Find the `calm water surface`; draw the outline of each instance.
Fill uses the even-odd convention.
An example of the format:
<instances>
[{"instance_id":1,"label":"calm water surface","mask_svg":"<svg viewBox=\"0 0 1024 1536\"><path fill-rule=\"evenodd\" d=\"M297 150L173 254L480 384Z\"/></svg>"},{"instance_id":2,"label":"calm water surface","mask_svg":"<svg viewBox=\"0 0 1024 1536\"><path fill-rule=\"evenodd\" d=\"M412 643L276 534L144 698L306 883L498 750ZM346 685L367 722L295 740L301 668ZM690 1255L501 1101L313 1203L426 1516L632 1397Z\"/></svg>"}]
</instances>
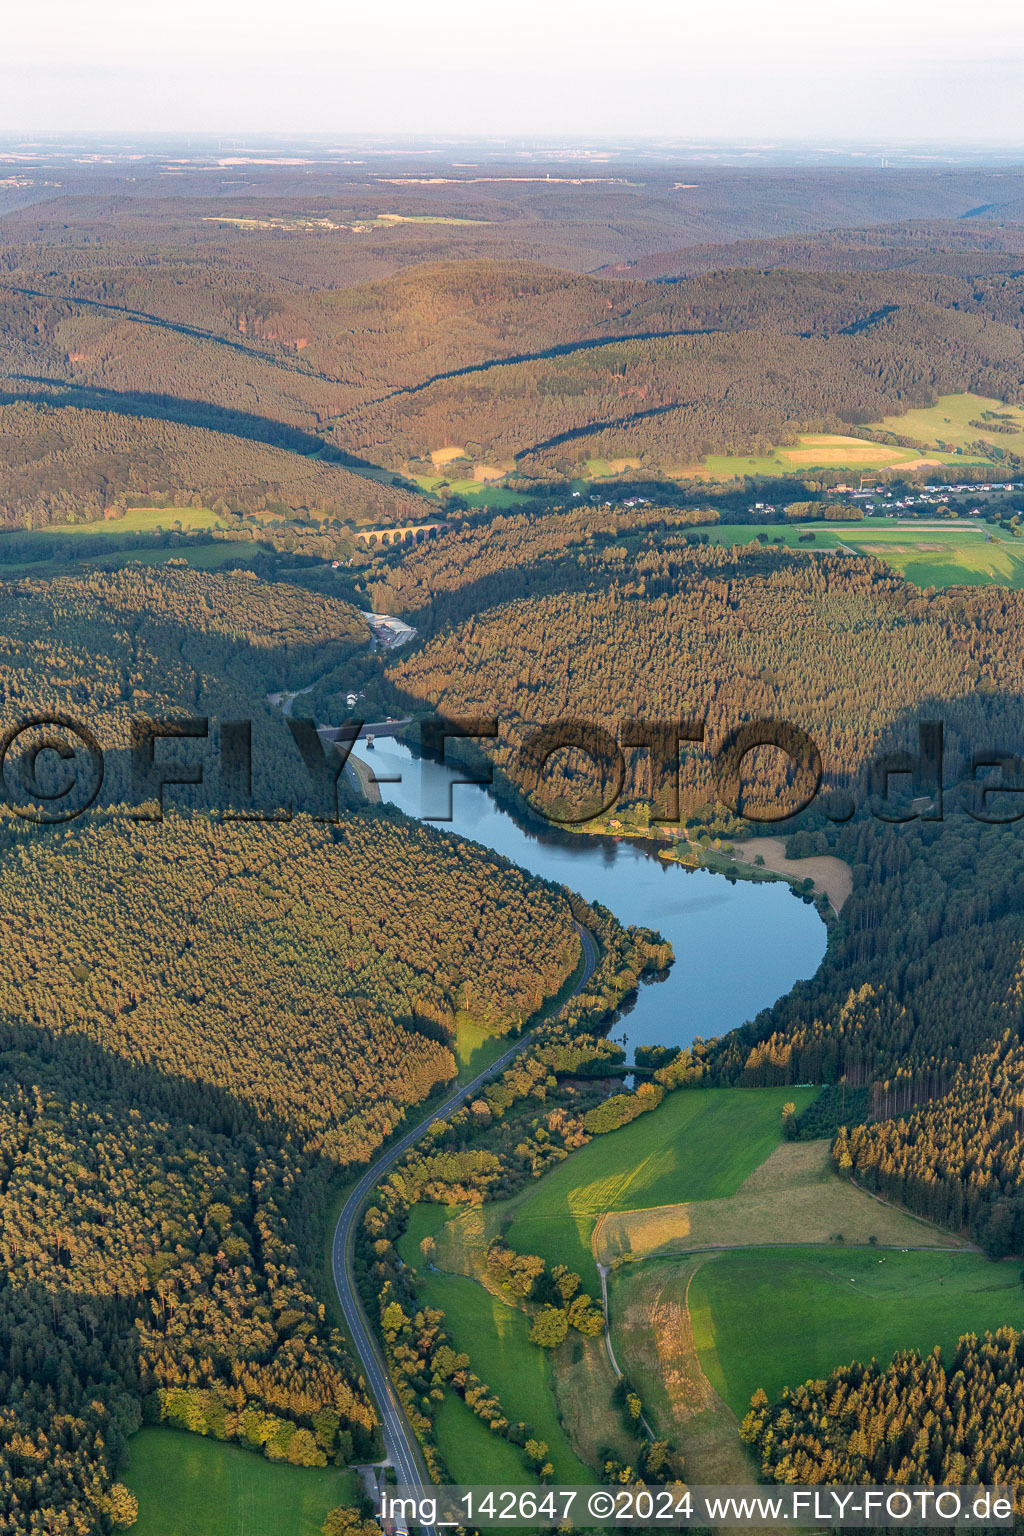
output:
<instances>
[{"instance_id":1,"label":"calm water surface","mask_svg":"<svg viewBox=\"0 0 1024 1536\"><path fill-rule=\"evenodd\" d=\"M386 738L369 750L361 742L358 754L382 781L385 775L400 775L400 782L380 783L382 796L408 813L485 845L539 877L559 882L608 907L622 923L653 927L671 942L677 959L666 981L642 987L633 1010L612 1028L612 1036L632 1048L639 1044L687 1044L696 1036L712 1037L740 1025L816 970L826 950L826 928L813 908L794 896L786 883L729 882L724 876L667 863L628 840L579 836L571 841L526 830L481 787L456 783L452 789L452 821L436 820L446 809L447 791L459 772L418 758L403 744Z\"/></svg>"}]
</instances>

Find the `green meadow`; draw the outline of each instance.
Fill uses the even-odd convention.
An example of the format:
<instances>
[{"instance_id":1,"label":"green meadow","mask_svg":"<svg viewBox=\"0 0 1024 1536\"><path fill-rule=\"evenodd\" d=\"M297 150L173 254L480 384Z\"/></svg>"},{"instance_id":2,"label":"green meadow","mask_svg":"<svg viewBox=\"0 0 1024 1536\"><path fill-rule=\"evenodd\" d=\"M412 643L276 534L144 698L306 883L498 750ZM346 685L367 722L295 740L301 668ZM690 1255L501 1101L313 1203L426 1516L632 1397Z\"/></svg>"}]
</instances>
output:
<instances>
[{"instance_id":1,"label":"green meadow","mask_svg":"<svg viewBox=\"0 0 1024 1536\"><path fill-rule=\"evenodd\" d=\"M782 540L787 547L810 552L843 548L881 559L920 588L992 583L1018 589L1024 585L1024 539L1014 539L996 525L977 519L933 523L930 519L896 521L886 517L868 517L851 524L718 524L700 528L713 544L750 544L761 534L771 541ZM814 542L805 539L813 531Z\"/></svg>"},{"instance_id":2,"label":"green meadow","mask_svg":"<svg viewBox=\"0 0 1024 1536\"><path fill-rule=\"evenodd\" d=\"M693 531L708 538L712 544L733 544L746 545L754 542L762 534L771 542L781 538L787 547L812 551L840 547L841 536L836 530L836 525L823 523L805 524L788 523L740 524L723 522L717 524L699 525ZM813 531L815 538L813 542L800 543L800 536Z\"/></svg>"},{"instance_id":3,"label":"green meadow","mask_svg":"<svg viewBox=\"0 0 1024 1536\"><path fill-rule=\"evenodd\" d=\"M500 510L518 510L531 504L531 498L521 493L510 490L499 484L467 478L454 479L432 474L410 474L406 477L416 484L420 490L439 499L439 492L445 486L451 493L474 506L494 508Z\"/></svg>"},{"instance_id":4,"label":"green meadow","mask_svg":"<svg viewBox=\"0 0 1024 1536\"><path fill-rule=\"evenodd\" d=\"M355 1473L334 1467L308 1469L273 1463L256 1452L167 1428L144 1428L130 1440L132 1467L122 1478L139 1500L139 1519L132 1528L133 1536L319 1536L326 1514L335 1506L357 1504L360 1494Z\"/></svg>"},{"instance_id":5,"label":"green meadow","mask_svg":"<svg viewBox=\"0 0 1024 1536\"><path fill-rule=\"evenodd\" d=\"M837 1244L822 1248L732 1250L717 1254L702 1264L689 1283L688 1301L695 1345L706 1376L739 1418L746 1412L752 1393L761 1386L772 1400L787 1386L824 1377L836 1366L874 1358L887 1365L896 1351L912 1347L924 1353L939 1344L948 1361L960 1335L1008 1326L1024 1328L1024 1301L1019 1260L996 1264L973 1252L854 1249Z\"/></svg>"},{"instance_id":6,"label":"green meadow","mask_svg":"<svg viewBox=\"0 0 1024 1536\"><path fill-rule=\"evenodd\" d=\"M1024 587L1024 539L1016 540L999 531L986 541L983 529L976 525L956 530L905 529L882 533L856 533L847 541L860 552L882 559L919 587L943 588L956 585L994 584L1016 589Z\"/></svg>"},{"instance_id":7,"label":"green meadow","mask_svg":"<svg viewBox=\"0 0 1024 1536\"><path fill-rule=\"evenodd\" d=\"M598 1214L733 1195L747 1176L769 1155L781 1138L781 1108L789 1100L801 1107L812 1100L818 1089L684 1089L668 1096L658 1109L609 1134L597 1137L545 1176L527 1194L512 1201L514 1215L506 1235L512 1246L522 1252L537 1253L550 1263L564 1263L583 1276L592 1293L599 1285L590 1240Z\"/></svg>"},{"instance_id":8,"label":"green meadow","mask_svg":"<svg viewBox=\"0 0 1024 1536\"><path fill-rule=\"evenodd\" d=\"M434 1421L435 1435L453 1479L456 1484L488 1484L495 1487L524 1485L533 1481L516 1447L490 1431L457 1394L449 1390Z\"/></svg>"},{"instance_id":9,"label":"green meadow","mask_svg":"<svg viewBox=\"0 0 1024 1536\"><path fill-rule=\"evenodd\" d=\"M420 1245L425 1236L435 1237L447 1221L458 1215L460 1207L441 1205L421 1201L411 1205L405 1229L397 1239L396 1247L403 1264L421 1270L425 1269Z\"/></svg>"},{"instance_id":10,"label":"green meadow","mask_svg":"<svg viewBox=\"0 0 1024 1536\"><path fill-rule=\"evenodd\" d=\"M207 508L179 507L159 507L129 508L121 518L65 525L57 525L45 530L38 530L36 536L42 539L54 536L68 537L108 535L112 537L119 537L127 533L151 533L160 529L167 531L177 528L184 532L204 530L222 525L219 516Z\"/></svg>"},{"instance_id":11,"label":"green meadow","mask_svg":"<svg viewBox=\"0 0 1024 1536\"><path fill-rule=\"evenodd\" d=\"M874 426L914 440L929 450L941 443L957 448L966 448L980 440L1020 455L1024 453L1024 411L991 398L967 394L940 396L934 406L909 411L903 415L887 417ZM1017 429L1013 431L995 431L992 423Z\"/></svg>"},{"instance_id":12,"label":"green meadow","mask_svg":"<svg viewBox=\"0 0 1024 1536\"><path fill-rule=\"evenodd\" d=\"M149 565L165 564L169 560L176 559L184 561L192 568L204 570L217 569L230 560L239 559L251 560L260 550L261 546L251 541L227 540L218 540L210 543L191 541L186 545L164 549L128 551L103 558L104 567L134 563Z\"/></svg>"},{"instance_id":13,"label":"green meadow","mask_svg":"<svg viewBox=\"0 0 1024 1536\"><path fill-rule=\"evenodd\" d=\"M459 1069L459 1077L461 1081L469 1080L476 1076L508 1049L510 1042L509 1038L495 1035L467 1015L462 1015L457 1019L454 1052Z\"/></svg>"},{"instance_id":14,"label":"green meadow","mask_svg":"<svg viewBox=\"0 0 1024 1536\"><path fill-rule=\"evenodd\" d=\"M533 1435L547 1444L557 1483L591 1482L592 1474L576 1456L558 1419L552 1384L552 1363L549 1353L529 1341L530 1320L526 1313L492 1295L479 1282L462 1276L422 1270L418 1293L425 1304L445 1311L446 1325L457 1350L466 1353L476 1374L496 1393L511 1420L527 1422ZM520 1463L517 1481L530 1480L524 1466ZM444 1438L440 1446L447 1461L453 1462Z\"/></svg>"}]
</instances>

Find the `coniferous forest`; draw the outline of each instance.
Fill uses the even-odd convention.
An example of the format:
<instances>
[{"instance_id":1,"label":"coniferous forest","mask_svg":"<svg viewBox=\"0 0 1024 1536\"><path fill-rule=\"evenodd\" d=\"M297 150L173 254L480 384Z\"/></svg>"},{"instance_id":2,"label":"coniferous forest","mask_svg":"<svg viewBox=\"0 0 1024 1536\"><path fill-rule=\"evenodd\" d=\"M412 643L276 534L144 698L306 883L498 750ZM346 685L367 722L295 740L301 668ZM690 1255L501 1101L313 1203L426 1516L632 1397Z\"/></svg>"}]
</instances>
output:
<instances>
[{"instance_id":1,"label":"coniferous forest","mask_svg":"<svg viewBox=\"0 0 1024 1536\"><path fill-rule=\"evenodd\" d=\"M554 1476L547 1446L479 1370L399 1247L417 1205L481 1208L517 1199L574 1156L696 1087L825 1089L786 1134L829 1137L835 1174L1005 1261L1024 1255L1024 887L1018 814L1024 802L1024 594L1011 579L916 583L851 540L865 489L906 497L926 479L962 483L942 522L973 526L981 549L1020 537L1022 460L1008 443L1024 396L1024 180L1017 170L701 172L691 185L660 167L633 177L423 177L422 166L269 165L239 185L221 164L170 168L145 156L135 165L73 163L0 182L0 883L0 1523L13 1536L107 1536L134 1523L130 1438L145 1423L201 1435L295 1467L355 1466L383 1456L382 1419L323 1261L342 1192L415 1121L426 1133L390 1166L358 1215L352 1259L360 1295L431 1475L452 1476L440 1427L454 1394L533 1481ZM829 926L822 964L756 1017L629 1064L612 1033L639 989L673 961L663 936L378 800L314 729L359 719L429 750L425 718L488 721L495 797L535 832L545 818L571 838L597 812L684 859L769 831L794 858L842 860L852 889L841 905L803 889ZM946 1351L851 1362L753 1405L742 1430L764 1476L781 1482L1007 1480L1024 1489L1017 1383L1024 1345L1011 1328ZM833 434L854 447L917 441L877 424L970 392L983 455L945 448L892 473L842 469L713 480L707 461ZM529 1348L578 1363L606 1326L596 1283L489 1230L477 1256L487 1293L527 1312ZM671 1482L688 1470L632 1381L615 1386L618 1450L590 1458L609 1480ZM70 773L69 721L102 747L103 778L64 822L49 813ZM474 1046L494 1058L519 1048L464 1105L433 1115ZM556 748L539 770L530 735L569 720L591 731ZM654 758L682 721L678 780ZM413 627L401 644L367 624L381 613ZM942 722L941 783L920 731ZM766 720L780 728L743 754L744 731ZM325 1531L356 1530L357 1513L340 1511Z\"/></svg>"}]
</instances>

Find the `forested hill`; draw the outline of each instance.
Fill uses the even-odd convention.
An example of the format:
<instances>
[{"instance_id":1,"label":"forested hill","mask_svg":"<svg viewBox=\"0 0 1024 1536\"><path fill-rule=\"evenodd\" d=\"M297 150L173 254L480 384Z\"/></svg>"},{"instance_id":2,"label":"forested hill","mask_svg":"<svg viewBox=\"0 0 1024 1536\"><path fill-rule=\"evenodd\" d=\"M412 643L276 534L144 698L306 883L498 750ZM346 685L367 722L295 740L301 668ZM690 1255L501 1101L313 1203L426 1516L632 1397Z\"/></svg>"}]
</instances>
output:
<instances>
[{"instance_id":1,"label":"forested hill","mask_svg":"<svg viewBox=\"0 0 1024 1536\"><path fill-rule=\"evenodd\" d=\"M798 237L740 240L723 244L694 245L608 268L605 275L620 275L634 281L676 282L727 268L832 272L914 272L954 276L1019 275L1024 255L1024 225L1011 207L995 205L979 216L947 221L912 219L858 228L841 227Z\"/></svg>"},{"instance_id":2,"label":"forested hill","mask_svg":"<svg viewBox=\"0 0 1024 1536\"><path fill-rule=\"evenodd\" d=\"M479 849L383 810L355 810L343 786L337 822L286 811L271 823L189 811L186 788L168 791L164 821L139 818L139 803L96 805L66 826L25 821L6 805L0 823L0 925L5 937L0 1003L0 1526L15 1536L46 1530L99 1534L131 1521L133 1498L119 1482L129 1436L144 1419L201 1431L297 1466L342 1465L380 1452L376 1414L345 1343L326 1310L321 1265L325 1218L341 1175L361 1164L427 1095L454 1076L457 1030L509 1034L563 987L581 956L575 917L594 922L622 960L623 979L607 978L605 1007L634 985L632 936L599 914ZM366 648L365 626L349 605L242 573L228 576L138 567L75 579L5 584L0 696L8 724L39 711L65 713L93 732L116 766L133 716L212 717L212 741L167 743L171 756L215 746L217 719L254 720L254 789L280 793L291 736L266 713L267 690L300 686Z\"/></svg>"},{"instance_id":3,"label":"forested hill","mask_svg":"<svg viewBox=\"0 0 1024 1536\"><path fill-rule=\"evenodd\" d=\"M519 751L527 729L568 718L591 721L618 735L626 721L692 719L706 723L705 745L682 750L681 819L691 835L749 831L719 800L712 766L729 731L754 718L790 722L810 734L820 748L827 783L850 785L857 809L850 820L831 822L815 807L790 831L792 855L835 853L851 865L855 881L819 972L755 1020L703 1051L714 1080L752 1085L825 1080L864 1088L880 1124L849 1147L854 1166L864 1178L935 1219L966 1226L995 1252L1018 1251L1024 1242L1024 1204L1017 1173L1022 1144L1017 1112L988 1089L990 1052L998 1051L1001 1072L1017 1083L1024 930L1019 824L984 825L967 767L971 753L998 742L1015 752L1024 738L1024 683L1017 640L1024 618L1020 594L988 587L921 593L878 564L851 556L701 547L696 533L624 529L617 540L576 547L562 563L540 551L541 594L520 596L514 558L508 560L511 601L501 602L501 575L466 566L467 592L493 590L496 606L447 628L392 663L391 678L406 698L453 715L496 715L501 725L495 759L512 792L532 794L529 764ZM935 787L910 782L883 811L904 825L878 819L869 809L866 766L892 749L918 751L918 722L945 722L945 820L919 819ZM608 785L588 759L562 750L550 759L537 800L559 819L592 811ZM758 816L794 803L796 774L767 748L746 759L742 803ZM624 802L651 803L647 756L630 753ZM985 816L1013 815L995 796L981 808ZM889 1118L933 1101L910 1120ZM457 588L457 576L440 569L442 581Z\"/></svg>"},{"instance_id":4,"label":"forested hill","mask_svg":"<svg viewBox=\"0 0 1024 1536\"><path fill-rule=\"evenodd\" d=\"M1024 286L1015 257L990 269L970 269L971 240L946 234L955 262L904 261L905 252L927 252L929 235L901 225L890 265L858 261L853 237L835 238L852 260L811 260L808 245L793 250L793 270L784 269L786 245L747 252L770 269L701 270L701 256L683 283L579 275L496 253L489 258L417 265L375 281L332 288L275 276L232 253L99 240L55 252L48 244L4 247L0 287L0 443L6 463L0 484L7 525L83 520L150 494L185 496L231 512L279 510L352 520L421 521L426 506L412 483L352 470L429 471L432 454L454 447L483 469L539 482L575 473L592 457L629 457L654 474L694 466L706 453L758 453L800 431L842 431L964 389L1011 402L1021 398ZM987 243L1014 247L1011 233L996 231ZM743 255L722 247L722 264Z\"/></svg>"},{"instance_id":5,"label":"forested hill","mask_svg":"<svg viewBox=\"0 0 1024 1536\"><path fill-rule=\"evenodd\" d=\"M618 539L573 549L572 558L548 568L543 547L534 558L543 590L535 597L520 596L514 557L505 563L508 600L442 630L421 646L395 658L389 675L404 696L454 716L475 711L500 718L498 762L511 780L522 781L518 745L527 726L576 717L611 724L628 717L704 719L710 753L743 720L764 717L789 721L815 738L831 782L857 782L865 764L898 734L914 736L906 722L928 705L943 709L951 758L962 758L970 743L1003 722L1010 740L1022 735L1024 678L1016 637L1024 612L1023 595L996 588L961 588L925 596L882 564L839 551L810 555L770 548L702 546L697 531L631 530L624 517ZM593 775L557 758L548 771L546 795L582 805L594 793ZM686 756L682 778L684 811L707 801L713 783L708 755ZM779 786L767 763L754 772L747 793L752 804L771 797ZM444 543L419 558L440 563ZM472 592L476 570L469 560L464 569Z\"/></svg>"}]
</instances>

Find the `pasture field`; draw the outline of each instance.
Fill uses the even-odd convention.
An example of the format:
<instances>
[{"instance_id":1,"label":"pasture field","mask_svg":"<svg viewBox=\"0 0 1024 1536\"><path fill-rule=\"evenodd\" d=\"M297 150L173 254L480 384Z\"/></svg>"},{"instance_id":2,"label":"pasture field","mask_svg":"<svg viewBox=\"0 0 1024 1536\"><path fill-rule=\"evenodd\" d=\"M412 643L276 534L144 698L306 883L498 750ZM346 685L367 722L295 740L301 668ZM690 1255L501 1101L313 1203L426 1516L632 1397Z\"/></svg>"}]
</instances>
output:
<instances>
[{"instance_id":1,"label":"pasture field","mask_svg":"<svg viewBox=\"0 0 1024 1536\"><path fill-rule=\"evenodd\" d=\"M676 472L682 478L789 477L798 476L820 469L876 472L907 467L921 467L923 463L936 464L978 462L974 459L934 451L924 455L921 450L889 446L841 434L802 434L794 445L778 447L766 455L707 455L701 465L685 467Z\"/></svg>"},{"instance_id":2,"label":"pasture field","mask_svg":"<svg viewBox=\"0 0 1024 1536\"><path fill-rule=\"evenodd\" d=\"M174 548L122 552L116 555L103 557L103 566L107 568L114 564L122 566L132 563L148 565L161 565L172 559L182 560L194 569L205 570L218 569L228 561L238 558L250 560L260 552L261 546L251 541L231 540L219 540L208 543L191 542L186 545Z\"/></svg>"},{"instance_id":3,"label":"pasture field","mask_svg":"<svg viewBox=\"0 0 1024 1536\"><path fill-rule=\"evenodd\" d=\"M559 1422L553 1393L552 1364L549 1352L531 1343L529 1336L530 1320L526 1313L487 1291L477 1281L461 1276L421 1270L423 1277L417 1292L425 1304L445 1311L447 1327L457 1350L466 1353L476 1374L496 1392L511 1420L524 1420L539 1439L547 1443L557 1483L592 1482L593 1474L576 1456ZM439 1441L446 1460L452 1461L446 1441ZM524 1468L520 1466L519 1481L529 1480Z\"/></svg>"},{"instance_id":4,"label":"pasture field","mask_svg":"<svg viewBox=\"0 0 1024 1536\"><path fill-rule=\"evenodd\" d=\"M208 529L222 525L222 519L208 508L172 507L159 508L128 508L123 518L68 525L57 525L45 530L38 530L36 536L42 539L52 536L66 537L108 535L115 537L130 533L151 533L158 529L169 530L179 525L184 532Z\"/></svg>"},{"instance_id":5,"label":"pasture field","mask_svg":"<svg viewBox=\"0 0 1024 1536\"><path fill-rule=\"evenodd\" d=\"M308 1469L273 1463L255 1452L168 1428L144 1428L130 1440L132 1469L122 1478L139 1500L139 1519L132 1529L135 1536L287 1536L319 1536L327 1512L338 1505L357 1505L360 1493L354 1472L333 1467Z\"/></svg>"},{"instance_id":6,"label":"pasture field","mask_svg":"<svg viewBox=\"0 0 1024 1536\"><path fill-rule=\"evenodd\" d=\"M692 531L707 536L713 545L752 544L761 533L770 541L781 538L787 547L813 551L840 547L840 536L837 529L840 525L821 523L806 524L787 523L740 524L723 522L718 524L696 525ZM810 532L816 534L814 543L799 544L799 536ZM885 519L878 519L878 523L885 523ZM859 529L864 524L856 524ZM845 528L853 525L841 525Z\"/></svg>"},{"instance_id":7,"label":"pasture field","mask_svg":"<svg viewBox=\"0 0 1024 1536\"><path fill-rule=\"evenodd\" d=\"M1024 1301L1019 1260L994 1263L976 1252L849 1250L837 1245L826 1248L781 1249L753 1248L710 1255L695 1272L689 1286L689 1310L695 1346L707 1380L740 1419L758 1386L773 1400L785 1385L794 1386L855 1360L889 1363L895 1351L911 1348L927 1353L938 1343L948 1360L961 1334L995 1329L1002 1325L1024 1328Z\"/></svg>"},{"instance_id":8,"label":"pasture field","mask_svg":"<svg viewBox=\"0 0 1024 1536\"><path fill-rule=\"evenodd\" d=\"M521 1252L537 1253L550 1264L561 1262L582 1275L592 1294L599 1285L590 1241L598 1214L731 1196L780 1141L782 1104L792 1100L799 1108L813 1100L818 1089L790 1088L751 1089L689 1089L670 1094L659 1108L621 1129L596 1138L544 1176L527 1194L507 1203L515 1211L506 1235L511 1245Z\"/></svg>"},{"instance_id":9,"label":"pasture field","mask_svg":"<svg viewBox=\"0 0 1024 1536\"><path fill-rule=\"evenodd\" d=\"M602 458L592 458L585 461L583 467L586 475L590 480L613 477L621 475L628 471L641 468L641 461L636 459L619 458L610 460Z\"/></svg>"},{"instance_id":10,"label":"pasture field","mask_svg":"<svg viewBox=\"0 0 1024 1536\"><path fill-rule=\"evenodd\" d=\"M954 447L965 448L980 439L1018 454L1024 454L1024 411L990 398L967 394L940 396L934 406L910 411L902 415L888 417L873 426L920 442L923 448L932 449L942 442ZM974 421L984 422L986 411L1002 424L1017 427L1015 433L993 431L991 424L976 427L970 424ZM970 462L957 454L953 461Z\"/></svg>"},{"instance_id":11,"label":"pasture field","mask_svg":"<svg viewBox=\"0 0 1024 1536\"><path fill-rule=\"evenodd\" d=\"M902 521L881 517L868 517L856 523L766 524L759 525L722 523L699 528L713 544L750 544L762 533L770 540L782 539L787 547L812 552L844 547L882 560L917 586L943 588L953 585L993 583L1017 589L1024 586L1024 539L1014 540L995 525L976 519L936 524L927 519ZM815 542L800 543L800 536L814 531Z\"/></svg>"},{"instance_id":12,"label":"pasture field","mask_svg":"<svg viewBox=\"0 0 1024 1536\"><path fill-rule=\"evenodd\" d=\"M31 576L49 578L92 569L119 569L133 563L149 566L163 565L172 560L178 560L197 570L216 570L234 558L250 561L260 549L259 544L247 541L219 540L215 542L192 541L177 547L119 551L104 555L77 556L74 552L65 558L43 552L38 560L0 563L0 580L16 580Z\"/></svg>"},{"instance_id":13,"label":"pasture field","mask_svg":"<svg viewBox=\"0 0 1024 1536\"><path fill-rule=\"evenodd\" d=\"M455 1483L521 1486L533 1480L516 1447L490 1431L456 1393L448 1390L434 1423L435 1435Z\"/></svg>"},{"instance_id":14,"label":"pasture field","mask_svg":"<svg viewBox=\"0 0 1024 1536\"><path fill-rule=\"evenodd\" d=\"M458 1064L460 1080L470 1080L500 1056L510 1043L508 1037L496 1036L466 1014L462 1014L457 1020L454 1053Z\"/></svg>"},{"instance_id":15,"label":"pasture field","mask_svg":"<svg viewBox=\"0 0 1024 1536\"><path fill-rule=\"evenodd\" d=\"M1000 533L992 542L986 542L980 529L964 529L960 534L924 529L914 532L904 530L886 535L857 533L847 540L862 553L880 558L917 586L943 588L954 585L995 584L1015 589L1024 588L1024 540L1013 540Z\"/></svg>"},{"instance_id":16,"label":"pasture field","mask_svg":"<svg viewBox=\"0 0 1024 1536\"><path fill-rule=\"evenodd\" d=\"M433 450L429 455L435 468L440 468L445 465L468 457L464 448L460 445L451 445Z\"/></svg>"},{"instance_id":17,"label":"pasture field","mask_svg":"<svg viewBox=\"0 0 1024 1536\"><path fill-rule=\"evenodd\" d=\"M619 1412L611 1403L615 1379L601 1338L590 1339L573 1333L565 1345L545 1357L546 1393L554 1392L553 1404L548 1395L543 1408L535 1407L536 1424L562 1423L572 1451L586 1468L599 1468L602 1451L610 1447L626 1463L634 1460L637 1449L624 1429ZM427 1234L437 1237L436 1266L450 1278L461 1276L502 1310L499 1331L512 1343L522 1346L521 1368L535 1378L537 1348L528 1342L525 1327L517 1324L509 1334L503 1299L491 1292L485 1265L486 1246L498 1230L491 1217L500 1207L439 1207L420 1204L412 1208L409 1225L397 1244L402 1259L425 1271L418 1243ZM492 1361L486 1349L470 1355L475 1369L493 1386L505 1378L506 1365ZM454 1292L441 1289L429 1298L446 1306ZM486 1373L480 1362L489 1361ZM427 1279L445 1278L431 1273Z\"/></svg>"},{"instance_id":18,"label":"pasture field","mask_svg":"<svg viewBox=\"0 0 1024 1536\"><path fill-rule=\"evenodd\" d=\"M736 1248L766 1243L828 1243L839 1232L847 1244L867 1244L873 1240L883 1245L962 1248L957 1237L878 1200L832 1171L829 1140L781 1143L731 1197L664 1205L645 1210L607 1213L598 1220L593 1243L599 1259L606 1264L623 1255L634 1261L714 1247Z\"/></svg>"},{"instance_id":19,"label":"pasture field","mask_svg":"<svg viewBox=\"0 0 1024 1536\"><path fill-rule=\"evenodd\" d=\"M531 498L521 493L510 490L501 485L471 478L449 478L436 474L410 474L406 477L422 491L439 499L438 492L445 486L455 495L475 506L487 507L503 510L511 509L518 510L531 503Z\"/></svg>"}]
</instances>

